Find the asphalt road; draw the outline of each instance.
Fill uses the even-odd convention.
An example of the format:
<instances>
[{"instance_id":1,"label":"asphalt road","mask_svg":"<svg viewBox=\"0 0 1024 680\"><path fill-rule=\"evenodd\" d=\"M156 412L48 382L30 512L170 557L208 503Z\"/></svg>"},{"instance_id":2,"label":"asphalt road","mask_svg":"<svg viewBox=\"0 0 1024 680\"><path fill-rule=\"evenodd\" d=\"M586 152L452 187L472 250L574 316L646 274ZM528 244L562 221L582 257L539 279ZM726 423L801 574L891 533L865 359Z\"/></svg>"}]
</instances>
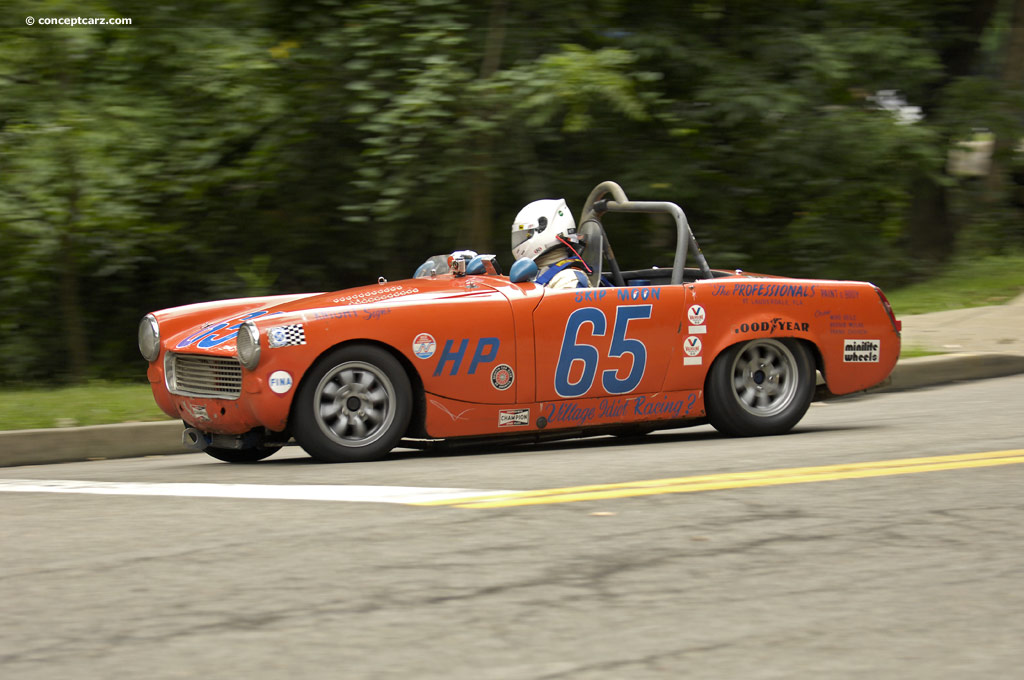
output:
<instances>
[{"instance_id":1,"label":"asphalt road","mask_svg":"<svg viewBox=\"0 0 1024 680\"><path fill-rule=\"evenodd\" d=\"M0 677L11 679L144 677L158 678L792 678L1017 677L1024 662L1024 522L1024 408L1024 376L815 404L793 435L730 441L706 427L659 433L631 442L605 438L497 452L480 450L447 456L410 455L378 464L319 466L291 448L258 465L234 466L191 455L0 469ZM429 506L407 488L385 496L379 486L471 489L484 500L449 499ZM251 496L261 489L303 496L313 484L323 498L365 497L388 502L207 497L203 494ZM558 489L596 484L588 491L509 495L486 492Z\"/></svg>"}]
</instances>

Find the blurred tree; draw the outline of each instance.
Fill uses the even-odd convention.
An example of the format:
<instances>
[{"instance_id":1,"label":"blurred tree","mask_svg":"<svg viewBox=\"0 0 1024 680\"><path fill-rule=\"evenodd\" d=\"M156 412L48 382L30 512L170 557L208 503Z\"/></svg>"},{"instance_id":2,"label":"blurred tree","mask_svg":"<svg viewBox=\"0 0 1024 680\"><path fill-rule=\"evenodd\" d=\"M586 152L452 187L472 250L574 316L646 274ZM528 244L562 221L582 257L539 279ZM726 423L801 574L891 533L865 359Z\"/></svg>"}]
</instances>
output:
<instances>
[{"instance_id":1,"label":"blurred tree","mask_svg":"<svg viewBox=\"0 0 1024 680\"><path fill-rule=\"evenodd\" d=\"M736 1L517 0L246 1L145 3L138 0L13 2L7 8L20 24L25 16L132 16L133 27L4 27L0 40L0 381L94 373L140 375L132 341L138 317L152 309L205 299L269 292L333 288L406 275L428 255L467 246L509 259L506 227L521 205L540 197L565 197L576 212L580 201L599 180L617 179L635 199L670 199L684 206L713 265L816 276L865 278L888 284L911 275L918 257L947 255L956 232L952 201L975 201L944 173L948 148L977 125L997 132L996 188L1005 178L1020 131L1020 0L796 0L768 5ZM671 260L674 231L659 218L617 216L609 231L619 256L643 265ZM908 105L922 106L924 117L915 121Z\"/></svg>"}]
</instances>

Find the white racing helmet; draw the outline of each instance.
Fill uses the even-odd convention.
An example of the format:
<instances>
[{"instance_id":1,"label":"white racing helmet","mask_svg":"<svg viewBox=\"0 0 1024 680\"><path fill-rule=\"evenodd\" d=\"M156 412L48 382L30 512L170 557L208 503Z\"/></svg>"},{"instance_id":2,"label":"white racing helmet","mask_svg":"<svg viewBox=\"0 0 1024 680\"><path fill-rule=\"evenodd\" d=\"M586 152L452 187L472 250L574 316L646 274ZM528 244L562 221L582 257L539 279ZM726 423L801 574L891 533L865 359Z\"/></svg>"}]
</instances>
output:
<instances>
[{"instance_id":1,"label":"white racing helmet","mask_svg":"<svg viewBox=\"0 0 1024 680\"><path fill-rule=\"evenodd\" d=\"M577 244L576 225L572 215L564 199L545 199L532 202L520 211L513 222L511 239L512 251L516 259L527 258L533 260L549 250L562 244L559 238Z\"/></svg>"}]
</instances>

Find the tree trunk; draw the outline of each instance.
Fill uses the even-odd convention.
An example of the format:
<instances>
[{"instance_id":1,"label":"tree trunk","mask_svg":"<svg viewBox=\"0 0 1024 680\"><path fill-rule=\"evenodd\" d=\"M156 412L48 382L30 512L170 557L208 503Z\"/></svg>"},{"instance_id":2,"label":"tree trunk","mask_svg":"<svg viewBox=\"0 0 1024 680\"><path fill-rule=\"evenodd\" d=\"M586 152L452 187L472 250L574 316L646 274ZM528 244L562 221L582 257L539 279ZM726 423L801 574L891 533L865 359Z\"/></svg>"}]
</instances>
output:
<instances>
[{"instance_id":1,"label":"tree trunk","mask_svg":"<svg viewBox=\"0 0 1024 680\"><path fill-rule=\"evenodd\" d=\"M493 155L494 140L488 132L479 141L479 145L475 154L470 182L468 222L464 231L465 243L459 242L458 247L467 247L489 252L493 247L492 223L491 218L493 195L493 179L490 174L494 164ZM507 0L494 0L488 22L488 31L479 76L481 80L489 78L498 70L504 45L507 8Z\"/></svg>"},{"instance_id":2,"label":"tree trunk","mask_svg":"<svg viewBox=\"0 0 1024 680\"><path fill-rule=\"evenodd\" d=\"M953 253L958 229L957 221L950 211L947 187L931 176L926 170L922 170L911 185L912 200L908 224L908 246L916 257L937 262L943 261ZM938 109L945 87L956 78L970 75L974 67L982 33L989 24L998 4L997 0L976 0L944 13L942 17L944 28L957 28L961 37L948 43L940 54L946 76L932 88L921 105L927 117ZM948 139L943 148L949 148Z\"/></svg>"},{"instance_id":3,"label":"tree trunk","mask_svg":"<svg viewBox=\"0 0 1024 680\"><path fill-rule=\"evenodd\" d=\"M60 234L58 247L59 285L59 303L63 324L69 363L70 378L76 383L86 380L88 368L88 347L79 279L79 270L75 250L75 241L74 237L79 217L79 178L73 153L69 149L66 154L68 173L71 188L67 196L68 206L67 220Z\"/></svg>"},{"instance_id":4,"label":"tree trunk","mask_svg":"<svg viewBox=\"0 0 1024 680\"><path fill-rule=\"evenodd\" d=\"M1018 125L1012 125L1013 132L996 132L993 145L991 169L986 182L986 201L993 204L1005 203L1008 197L1007 192L1010 182L1010 166L1019 138L1016 129ZM1024 0L1014 0L1012 7L1010 21L1010 29L1007 41L1004 65L1001 75L1005 91L1009 93L1020 92L1024 89ZM1007 118L1012 118L1015 112L1013 108L1004 104L1004 112Z\"/></svg>"}]
</instances>

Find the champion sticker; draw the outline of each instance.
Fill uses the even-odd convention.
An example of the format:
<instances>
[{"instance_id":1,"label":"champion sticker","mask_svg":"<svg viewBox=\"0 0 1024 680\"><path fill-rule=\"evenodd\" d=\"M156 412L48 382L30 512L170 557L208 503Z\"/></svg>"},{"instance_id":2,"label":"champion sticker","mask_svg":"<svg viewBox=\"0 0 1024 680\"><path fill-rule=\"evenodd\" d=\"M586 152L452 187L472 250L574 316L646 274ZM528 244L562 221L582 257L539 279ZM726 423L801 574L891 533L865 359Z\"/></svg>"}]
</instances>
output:
<instances>
[{"instance_id":1,"label":"champion sticker","mask_svg":"<svg viewBox=\"0 0 1024 680\"><path fill-rule=\"evenodd\" d=\"M505 364L500 364L493 369L491 376L491 381L495 389L503 391L511 387L514 382L514 373L512 368Z\"/></svg>"},{"instance_id":2,"label":"champion sticker","mask_svg":"<svg viewBox=\"0 0 1024 680\"><path fill-rule=\"evenodd\" d=\"M688 319L690 323L696 326L700 326L704 324L706 319L706 310L700 305L691 305L688 310Z\"/></svg>"},{"instance_id":3,"label":"champion sticker","mask_svg":"<svg viewBox=\"0 0 1024 680\"><path fill-rule=\"evenodd\" d=\"M288 346L305 345L306 342L303 324L295 324L275 327L268 330L268 346L272 348L276 348Z\"/></svg>"},{"instance_id":4,"label":"champion sticker","mask_svg":"<svg viewBox=\"0 0 1024 680\"><path fill-rule=\"evenodd\" d=\"M702 344L700 338L695 336L689 336L684 342L684 351L688 357L693 357L698 356L702 350Z\"/></svg>"},{"instance_id":5,"label":"champion sticker","mask_svg":"<svg viewBox=\"0 0 1024 680\"><path fill-rule=\"evenodd\" d=\"M498 427L507 427L528 426L530 421L530 409L505 409L499 411Z\"/></svg>"},{"instance_id":6,"label":"champion sticker","mask_svg":"<svg viewBox=\"0 0 1024 680\"><path fill-rule=\"evenodd\" d=\"M432 357L436 350L436 342L433 336L428 333L421 333L413 339L413 353L420 359L426 360Z\"/></svg>"},{"instance_id":7,"label":"champion sticker","mask_svg":"<svg viewBox=\"0 0 1024 680\"><path fill-rule=\"evenodd\" d=\"M277 394L285 394L292 388L293 384L292 376L286 371L280 370L272 373L268 380L268 384L271 390Z\"/></svg>"}]
</instances>

